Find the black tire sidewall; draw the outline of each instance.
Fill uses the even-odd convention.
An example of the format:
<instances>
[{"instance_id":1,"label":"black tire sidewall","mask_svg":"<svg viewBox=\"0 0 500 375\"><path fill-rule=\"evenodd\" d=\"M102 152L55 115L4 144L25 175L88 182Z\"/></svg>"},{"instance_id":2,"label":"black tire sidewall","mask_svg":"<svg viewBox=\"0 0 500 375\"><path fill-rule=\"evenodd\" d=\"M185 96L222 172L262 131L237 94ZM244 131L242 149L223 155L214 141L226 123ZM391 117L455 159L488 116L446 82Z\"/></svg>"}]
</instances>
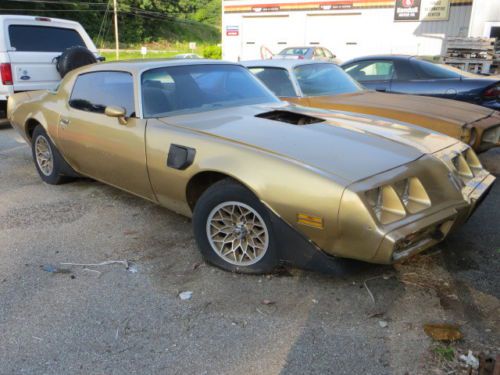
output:
<instances>
[{"instance_id":1,"label":"black tire sidewall","mask_svg":"<svg viewBox=\"0 0 500 375\"><path fill-rule=\"evenodd\" d=\"M61 166L60 157L57 150L43 127L40 125L34 129L32 139L32 153L35 166L42 180L47 183L54 185L59 184L65 181L65 178L61 174ZM44 174L41 170L39 166L36 158L36 154L35 145L36 141L39 137L43 137L46 139L49 146L51 150L53 161L53 168L52 173L48 176Z\"/></svg>"},{"instance_id":2,"label":"black tire sidewall","mask_svg":"<svg viewBox=\"0 0 500 375\"><path fill-rule=\"evenodd\" d=\"M58 71L62 78L63 78L71 71L78 68L91 64L99 62L92 52L85 47L81 46L74 46L67 49L59 58L56 67Z\"/></svg>"},{"instance_id":3,"label":"black tire sidewall","mask_svg":"<svg viewBox=\"0 0 500 375\"><path fill-rule=\"evenodd\" d=\"M218 182L206 190L199 199L195 207L193 214L193 228L196 241L199 249L204 259L208 262L220 268L233 272L258 274L272 272L279 264L279 262L276 239L273 230L269 211L251 191L235 181L230 179L226 179ZM206 225L209 214L217 205L229 201L235 201L243 203L251 207L258 212L264 221L268 231L269 239L268 247L266 253L263 258L256 263L248 266L238 266L230 263L222 259L213 249L208 239L206 231Z\"/></svg>"}]
</instances>

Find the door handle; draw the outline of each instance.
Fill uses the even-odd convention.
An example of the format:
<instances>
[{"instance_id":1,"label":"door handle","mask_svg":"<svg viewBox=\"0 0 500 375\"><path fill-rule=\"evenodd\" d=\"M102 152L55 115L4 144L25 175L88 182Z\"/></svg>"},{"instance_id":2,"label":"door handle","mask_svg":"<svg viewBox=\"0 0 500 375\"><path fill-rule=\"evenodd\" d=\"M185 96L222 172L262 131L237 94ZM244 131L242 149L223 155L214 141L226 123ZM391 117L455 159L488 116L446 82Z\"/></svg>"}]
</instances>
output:
<instances>
[{"instance_id":1,"label":"door handle","mask_svg":"<svg viewBox=\"0 0 500 375\"><path fill-rule=\"evenodd\" d=\"M375 90L378 92L386 92L387 90L386 88L382 87L377 87Z\"/></svg>"},{"instance_id":2,"label":"door handle","mask_svg":"<svg viewBox=\"0 0 500 375\"><path fill-rule=\"evenodd\" d=\"M61 118L60 120L60 124L62 127L66 127L70 124L70 120L66 118Z\"/></svg>"}]
</instances>

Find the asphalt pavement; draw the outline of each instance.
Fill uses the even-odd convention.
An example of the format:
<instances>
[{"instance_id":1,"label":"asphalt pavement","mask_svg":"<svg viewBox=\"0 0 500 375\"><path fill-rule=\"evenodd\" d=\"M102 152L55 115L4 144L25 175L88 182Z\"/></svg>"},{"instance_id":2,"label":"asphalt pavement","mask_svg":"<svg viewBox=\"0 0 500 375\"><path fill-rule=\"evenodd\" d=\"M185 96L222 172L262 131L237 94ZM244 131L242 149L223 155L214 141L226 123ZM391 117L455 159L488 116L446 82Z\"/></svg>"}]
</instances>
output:
<instances>
[{"instance_id":1,"label":"asphalt pavement","mask_svg":"<svg viewBox=\"0 0 500 375\"><path fill-rule=\"evenodd\" d=\"M10 127L0 129L0 374L94 375L109 374L364 374L465 374L458 357L469 350L492 358L500 352L500 183L495 185L490 195L466 225L443 243L411 261L396 267L355 263L350 274L339 276L289 269L275 275L257 276L231 274L204 264L196 247L189 220L124 192L88 179L58 186L44 185L36 173L29 148ZM433 341L422 329L425 323L450 323L458 325L464 339L448 345ZM500 175L500 149L481 155L485 165ZM182 300L178 293L192 291L191 299ZM453 357L445 360L441 352L452 349Z\"/></svg>"}]
</instances>

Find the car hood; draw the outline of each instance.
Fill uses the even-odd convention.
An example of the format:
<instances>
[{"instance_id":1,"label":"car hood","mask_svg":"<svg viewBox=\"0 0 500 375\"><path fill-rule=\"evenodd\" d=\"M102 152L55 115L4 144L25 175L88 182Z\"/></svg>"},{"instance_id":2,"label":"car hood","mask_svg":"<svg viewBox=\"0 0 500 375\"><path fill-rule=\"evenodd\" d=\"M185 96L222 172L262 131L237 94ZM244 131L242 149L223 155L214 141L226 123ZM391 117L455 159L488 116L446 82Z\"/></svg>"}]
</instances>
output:
<instances>
[{"instance_id":1,"label":"car hood","mask_svg":"<svg viewBox=\"0 0 500 375\"><path fill-rule=\"evenodd\" d=\"M370 116L359 116L347 113L337 112L274 103L270 105L246 106L207 112L166 117L160 120L170 125L179 126L190 130L252 147L281 156L352 182L372 176L418 159L425 153L432 153L452 145L458 141L449 137L420 128L392 122ZM308 125L297 125L255 116L276 110L300 113L326 120Z\"/></svg>"},{"instance_id":2,"label":"car hood","mask_svg":"<svg viewBox=\"0 0 500 375\"><path fill-rule=\"evenodd\" d=\"M323 108L330 106L333 108L337 106L355 112L384 116L401 121L425 125L430 121L444 122L461 126L474 122L491 115L494 111L490 109L480 106L459 101L422 96L413 95L381 93L372 91L363 91L358 93L329 96L312 97L308 98L313 106L319 106Z\"/></svg>"}]
</instances>

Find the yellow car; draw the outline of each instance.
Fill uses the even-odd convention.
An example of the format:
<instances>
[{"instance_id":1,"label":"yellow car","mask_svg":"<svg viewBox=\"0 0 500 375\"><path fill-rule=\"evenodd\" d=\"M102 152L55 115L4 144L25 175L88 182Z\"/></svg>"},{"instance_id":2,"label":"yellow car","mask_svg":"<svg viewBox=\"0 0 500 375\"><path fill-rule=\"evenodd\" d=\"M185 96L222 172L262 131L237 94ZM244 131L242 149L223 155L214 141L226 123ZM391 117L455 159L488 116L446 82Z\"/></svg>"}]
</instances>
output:
<instances>
[{"instance_id":1,"label":"yellow car","mask_svg":"<svg viewBox=\"0 0 500 375\"><path fill-rule=\"evenodd\" d=\"M480 106L452 100L413 95L391 94L366 90L339 67L332 63L308 61L276 59L241 62L247 67L278 96L283 100L307 106L379 116L428 128L445 134L467 143L479 152L500 146L500 112Z\"/></svg>"},{"instance_id":2,"label":"yellow car","mask_svg":"<svg viewBox=\"0 0 500 375\"><path fill-rule=\"evenodd\" d=\"M79 176L87 176L122 189L192 218L195 236L200 250L206 260L227 270L245 272L269 272L282 263L292 263L304 267L319 264L335 264L334 257L344 257L385 264L404 259L437 243L467 219L496 179L484 169L471 147L452 138L423 129L376 118L300 107L282 102L241 65L207 60L139 60L96 64L73 71L64 78L57 90L19 93L9 97L8 116L13 125L32 147L34 161L41 178L49 184L57 184Z\"/></svg>"}]
</instances>

